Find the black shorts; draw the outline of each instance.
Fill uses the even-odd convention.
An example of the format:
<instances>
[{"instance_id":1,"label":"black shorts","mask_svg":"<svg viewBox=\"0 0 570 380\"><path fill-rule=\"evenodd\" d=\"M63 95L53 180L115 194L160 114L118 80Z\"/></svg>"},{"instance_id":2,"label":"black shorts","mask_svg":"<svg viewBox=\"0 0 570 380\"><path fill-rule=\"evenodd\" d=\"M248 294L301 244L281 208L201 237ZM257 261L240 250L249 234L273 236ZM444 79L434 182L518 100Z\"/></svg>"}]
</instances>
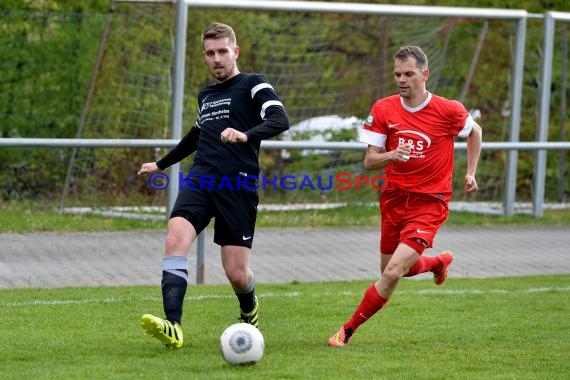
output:
<instances>
[{"instance_id":1,"label":"black shorts","mask_svg":"<svg viewBox=\"0 0 570 380\"><path fill-rule=\"evenodd\" d=\"M188 220L193 226L198 234L207 227L212 218L214 218L214 242L221 246L231 245L251 248L254 235L259 197L257 190L241 189L237 190L209 188L209 187L193 189L185 185L179 192L170 217L182 217Z\"/></svg>"}]
</instances>

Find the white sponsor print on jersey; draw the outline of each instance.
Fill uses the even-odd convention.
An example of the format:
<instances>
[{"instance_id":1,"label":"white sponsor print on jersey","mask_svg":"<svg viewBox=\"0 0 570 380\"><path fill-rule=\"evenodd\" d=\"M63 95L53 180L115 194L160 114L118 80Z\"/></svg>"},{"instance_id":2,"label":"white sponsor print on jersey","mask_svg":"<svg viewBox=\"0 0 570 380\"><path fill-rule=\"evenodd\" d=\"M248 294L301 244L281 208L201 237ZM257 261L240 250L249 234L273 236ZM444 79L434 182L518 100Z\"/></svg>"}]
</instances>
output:
<instances>
[{"instance_id":1,"label":"white sponsor print on jersey","mask_svg":"<svg viewBox=\"0 0 570 380\"><path fill-rule=\"evenodd\" d=\"M398 145L406 145L410 147L411 151L410 158L418 159L419 158L425 158L425 150L431 146L432 142L430 137L423 133L415 131L409 130L403 130L395 133L398 137ZM421 137L417 138L416 136Z\"/></svg>"},{"instance_id":2,"label":"white sponsor print on jersey","mask_svg":"<svg viewBox=\"0 0 570 380\"><path fill-rule=\"evenodd\" d=\"M207 97L203 100L202 104L201 111L203 111L209 108L213 108L223 106L228 106L228 108L231 104L231 98L227 98L216 100L210 102L206 102Z\"/></svg>"},{"instance_id":3,"label":"white sponsor print on jersey","mask_svg":"<svg viewBox=\"0 0 570 380\"><path fill-rule=\"evenodd\" d=\"M402 134L411 134L416 135L422 138L427 144L427 148L429 148L431 145L431 141L430 137L423 133L411 130L402 130L395 133L399 135Z\"/></svg>"}]
</instances>

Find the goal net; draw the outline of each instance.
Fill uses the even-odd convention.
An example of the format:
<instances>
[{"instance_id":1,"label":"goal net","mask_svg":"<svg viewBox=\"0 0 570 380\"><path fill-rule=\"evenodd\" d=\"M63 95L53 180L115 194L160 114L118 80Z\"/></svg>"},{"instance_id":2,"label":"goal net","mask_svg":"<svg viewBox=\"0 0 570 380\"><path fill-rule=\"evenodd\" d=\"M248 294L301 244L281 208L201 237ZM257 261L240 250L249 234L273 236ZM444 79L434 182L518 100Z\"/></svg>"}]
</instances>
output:
<instances>
[{"instance_id":1,"label":"goal net","mask_svg":"<svg viewBox=\"0 0 570 380\"><path fill-rule=\"evenodd\" d=\"M243 72L259 72L267 76L283 100L290 117L292 129L278 138L292 140L337 141L356 141L359 127L377 98L395 93L396 88L393 79L393 54L401 45L421 45L429 56L431 73L427 89L440 95L461 100L476 116L483 115L483 124L495 126L485 132L488 140L505 141L507 136L513 41L516 24L512 21L431 17L414 17L306 12L287 12L189 8L188 17L183 134L193 125L196 114L196 98L200 89L212 81L203 59L200 41L200 32L212 21L226 22L234 27L240 48L239 69ZM107 34L100 44L101 59L93 76L94 84L90 99L85 106L85 117L78 130L78 138L169 138L171 83L175 11L173 4L116 3ZM74 152L69 168L66 188L63 195L64 205L102 205L106 206L165 205L166 193L153 190L135 173L140 164L160 158L167 149L114 149L79 149ZM274 150L266 149L260 156L264 176L280 178L285 175L329 178L340 172L364 174L362 166L363 151ZM345 191L304 189L291 191L271 188L261 192L261 203L372 202L378 191L370 186ZM504 153L487 152L480 163L481 200L500 200L504 175ZM457 151L456 160L455 188L460 190L465 167L465 154ZM183 162L184 170L189 166L190 158Z\"/></svg>"},{"instance_id":2,"label":"goal net","mask_svg":"<svg viewBox=\"0 0 570 380\"><path fill-rule=\"evenodd\" d=\"M149 4L139 3L127 4L115 3L104 27L98 31L101 36L97 61L93 63L92 85L89 89L76 134L77 138L107 139L169 138L169 123L171 103L171 70L173 49L174 11L172 4ZM136 173L142 162L153 161L161 152L157 149L125 148L80 148L72 151L61 201L61 206L74 206L81 205L105 207L127 205L165 205L167 195L149 190L145 182L138 179Z\"/></svg>"}]
</instances>

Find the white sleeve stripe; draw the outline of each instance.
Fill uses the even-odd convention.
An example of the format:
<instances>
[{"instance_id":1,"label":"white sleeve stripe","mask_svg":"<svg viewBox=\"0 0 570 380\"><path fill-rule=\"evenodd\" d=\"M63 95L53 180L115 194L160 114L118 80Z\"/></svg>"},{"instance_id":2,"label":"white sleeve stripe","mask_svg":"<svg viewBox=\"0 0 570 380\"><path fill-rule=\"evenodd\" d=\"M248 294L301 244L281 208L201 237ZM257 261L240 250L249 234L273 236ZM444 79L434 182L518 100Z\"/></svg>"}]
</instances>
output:
<instances>
[{"instance_id":1,"label":"white sleeve stripe","mask_svg":"<svg viewBox=\"0 0 570 380\"><path fill-rule=\"evenodd\" d=\"M270 84L266 83L260 83L252 88L251 91L251 98L253 99L256 93L261 90L267 88L274 90L272 86Z\"/></svg>"},{"instance_id":2,"label":"white sleeve stripe","mask_svg":"<svg viewBox=\"0 0 570 380\"><path fill-rule=\"evenodd\" d=\"M280 106L284 108L282 102L275 100L265 102L262 106L262 109L260 113L261 118L264 119L265 119L265 112L268 107L273 106Z\"/></svg>"},{"instance_id":3,"label":"white sleeve stripe","mask_svg":"<svg viewBox=\"0 0 570 380\"><path fill-rule=\"evenodd\" d=\"M385 148L386 138L387 140L387 135L371 131L365 129L361 129L360 131L359 140L370 145L381 148Z\"/></svg>"},{"instance_id":4,"label":"white sleeve stripe","mask_svg":"<svg viewBox=\"0 0 570 380\"><path fill-rule=\"evenodd\" d=\"M465 124L462 130L459 132L458 137L465 138L470 134L473 127L474 121L474 120L471 115L469 115L466 120Z\"/></svg>"}]
</instances>

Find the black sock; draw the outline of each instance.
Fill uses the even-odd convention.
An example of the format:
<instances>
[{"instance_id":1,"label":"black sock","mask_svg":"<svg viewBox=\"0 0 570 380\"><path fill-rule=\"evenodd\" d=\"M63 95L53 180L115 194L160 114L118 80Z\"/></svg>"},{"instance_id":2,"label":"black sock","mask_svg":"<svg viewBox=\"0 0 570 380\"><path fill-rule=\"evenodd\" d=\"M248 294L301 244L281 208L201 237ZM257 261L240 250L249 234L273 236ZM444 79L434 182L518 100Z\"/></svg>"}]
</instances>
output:
<instances>
[{"instance_id":1,"label":"black sock","mask_svg":"<svg viewBox=\"0 0 570 380\"><path fill-rule=\"evenodd\" d=\"M251 277L250 281L245 288L238 288L234 287L234 291L238 299L240 306L241 311L246 314L250 313L254 309L256 304L255 301L255 278L252 272L250 270Z\"/></svg>"},{"instance_id":2,"label":"black sock","mask_svg":"<svg viewBox=\"0 0 570 380\"><path fill-rule=\"evenodd\" d=\"M172 257L165 257L163 264L162 280L161 282L163 301L163 306L166 317L167 320L181 324L184 299L188 283L188 277L187 262L185 257L177 256ZM179 267L174 270L173 266ZM182 266L186 266L186 268L179 268Z\"/></svg>"},{"instance_id":3,"label":"black sock","mask_svg":"<svg viewBox=\"0 0 570 380\"><path fill-rule=\"evenodd\" d=\"M255 290L251 291L251 292L243 294L239 294L235 293L239 301L241 311L246 314L250 313L254 309L255 305Z\"/></svg>"}]
</instances>

